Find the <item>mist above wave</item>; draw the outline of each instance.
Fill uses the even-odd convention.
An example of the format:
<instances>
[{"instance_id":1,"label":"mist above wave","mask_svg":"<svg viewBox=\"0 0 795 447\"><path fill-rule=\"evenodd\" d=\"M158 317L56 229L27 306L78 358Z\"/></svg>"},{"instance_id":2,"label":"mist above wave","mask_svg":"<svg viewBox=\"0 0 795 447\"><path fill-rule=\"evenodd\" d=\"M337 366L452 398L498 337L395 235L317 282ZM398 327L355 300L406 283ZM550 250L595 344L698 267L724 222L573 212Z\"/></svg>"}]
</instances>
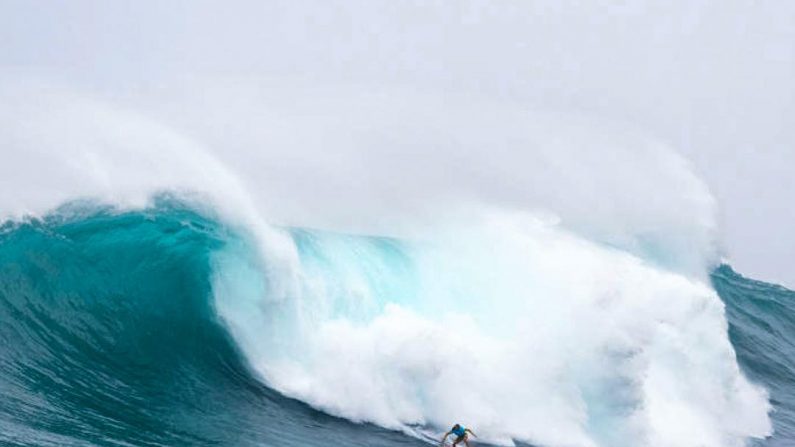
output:
<instances>
[{"instance_id":1,"label":"mist above wave","mask_svg":"<svg viewBox=\"0 0 795 447\"><path fill-rule=\"evenodd\" d=\"M303 85L282 80L199 79L145 86L126 97L82 93L56 84L6 79L2 84L3 162L0 172L11 187L0 193L0 213L40 213L74 197L91 196L127 204L143 204L154 191L174 189L201 193L232 215L248 215L247 219L371 234L415 236L442 222L478 220L494 209L531 211L587 236L657 260L671 268L698 274L715 258L714 202L704 184L677 153L633 130L588 117L534 112L480 98L453 98L398 89Z\"/></svg>"}]
</instances>

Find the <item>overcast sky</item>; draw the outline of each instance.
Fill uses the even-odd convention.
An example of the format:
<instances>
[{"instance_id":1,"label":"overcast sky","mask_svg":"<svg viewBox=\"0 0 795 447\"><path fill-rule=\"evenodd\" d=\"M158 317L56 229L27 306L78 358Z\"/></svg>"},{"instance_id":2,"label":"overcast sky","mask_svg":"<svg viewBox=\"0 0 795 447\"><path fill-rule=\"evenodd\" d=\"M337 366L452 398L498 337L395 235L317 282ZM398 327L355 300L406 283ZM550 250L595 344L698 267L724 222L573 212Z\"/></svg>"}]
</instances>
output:
<instances>
[{"instance_id":1,"label":"overcast sky","mask_svg":"<svg viewBox=\"0 0 795 447\"><path fill-rule=\"evenodd\" d=\"M722 242L735 268L746 275L794 286L795 226L795 25L795 1L731 1L571 2L549 1L500 2L292 1L204 2L83 1L61 2L0 0L0 66L5 74L17 76L33 73L92 90L126 95L141 85L153 85L186 75L219 76L284 76L361 85L397 85L424 91L486 96L536 109L592 114L636 127L674 147L691 159L719 201Z\"/></svg>"}]
</instances>

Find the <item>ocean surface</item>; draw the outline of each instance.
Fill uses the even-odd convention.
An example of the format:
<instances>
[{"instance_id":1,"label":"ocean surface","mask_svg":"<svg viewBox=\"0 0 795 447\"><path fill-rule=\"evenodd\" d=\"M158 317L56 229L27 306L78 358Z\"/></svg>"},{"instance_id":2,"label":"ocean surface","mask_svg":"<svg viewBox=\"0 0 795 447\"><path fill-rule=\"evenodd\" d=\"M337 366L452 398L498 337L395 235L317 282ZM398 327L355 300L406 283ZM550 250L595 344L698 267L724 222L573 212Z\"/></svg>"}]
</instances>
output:
<instances>
[{"instance_id":1,"label":"ocean surface","mask_svg":"<svg viewBox=\"0 0 795 447\"><path fill-rule=\"evenodd\" d=\"M511 275L471 273L501 266L500 247L489 248L496 259L484 259L482 251L452 252L434 248L434 241L413 243L387 238L340 235L295 228L277 229L291 243L293 267L272 267L245 231L182 202L162 198L146 209L130 210L73 202L43 217L5 222L0 227L0 446L419 446L446 429L446 415L455 415L484 435L488 442L542 445L665 445L659 439L677 439L664 422L636 423L638 412L658 399L650 383L637 387L638 378L673 369L695 377L707 372L677 407L694 415L718 414L730 419L736 410L732 400L713 412L709 371L729 384L715 391L719 396L747 386L768 392L773 435L763 439L746 439L753 446L795 446L795 292L741 276L726 264L713 269L710 284L694 290L706 301L685 312L684 328L698 326L701 309L710 307L713 286L724 304L728 326L696 339L728 336L733 350L717 343L719 360L704 366L696 365L712 345L690 356L670 354L676 350L632 323L633 314L646 323L670 318L666 333L679 334L675 315L644 316L620 298L634 294L612 285L595 301L596 319L575 307L592 285L574 292L547 284L538 295L572 294L564 313L547 304L548 317L531 326L512 327L511 315L525 309L515 302L502 314L499 297L484 303L479 301L493 280L505 285L498 295L523 286L524 271ZM704 422L706 445L739 445L754 428L733 436L715 422ZM549 343L573 332L571 317L590 322L597 343L569 337L567 342ZM604 319L639 336L637 342L615 333L598 335ZM532 421L564 421L549 432ZM475 316L440 317L450 308ZM484 336L476 329L499 320ZM279 275L292 275L294 282L276 283ZM574 270L587 267L572 261L560 261ZM450 264L456 275L431 267ZM670 281L666 273L654 273L654 281ZM642 287L645 276L636 275L632 287ZM428 303L429 296L446 295L450 299ZM735 352L741 375L731 373ZM468 354L470 345L481 350L481 356ZM517 366L518 357L534 360ZM456 344L466 334L465 346Z\"/></svg>"}]
</instances>

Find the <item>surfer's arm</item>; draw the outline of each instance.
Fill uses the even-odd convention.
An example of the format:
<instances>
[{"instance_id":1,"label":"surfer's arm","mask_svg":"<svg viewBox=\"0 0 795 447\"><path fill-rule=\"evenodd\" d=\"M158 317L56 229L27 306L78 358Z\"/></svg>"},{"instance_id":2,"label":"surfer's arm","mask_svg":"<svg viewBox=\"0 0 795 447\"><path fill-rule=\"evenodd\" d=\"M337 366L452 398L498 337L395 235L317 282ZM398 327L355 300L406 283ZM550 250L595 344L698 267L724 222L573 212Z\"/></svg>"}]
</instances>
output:
<instances>
[{"instance_id":1,"label":"surfer's arm","mask_svg":"<svg viewBox=\"0 0 795 447\"><path fill-rule=\"evenodd\" d=\"M443 436L443 437L441 441L442 446L443 445L448 436L453 432L449 431Z\"/></svg>"},{"instance_id":2,"label":"surfer's arm","mask_svg":"<svg viewBox=\"0 0 795 447\"><path fill-rule=\"evenodd\" d=\"M472 435L472 436L477 437L477 435L471 430L467 428L467 429L464 430Z\"/></svg>"}]
</instances>

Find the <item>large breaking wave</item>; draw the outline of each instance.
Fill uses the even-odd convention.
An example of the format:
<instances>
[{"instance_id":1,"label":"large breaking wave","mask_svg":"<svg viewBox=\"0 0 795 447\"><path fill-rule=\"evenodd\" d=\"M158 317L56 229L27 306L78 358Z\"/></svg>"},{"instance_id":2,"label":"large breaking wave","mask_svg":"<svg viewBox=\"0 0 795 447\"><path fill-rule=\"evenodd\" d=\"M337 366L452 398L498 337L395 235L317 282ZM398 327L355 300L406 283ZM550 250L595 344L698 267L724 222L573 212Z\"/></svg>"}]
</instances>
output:
<instances>
[{"instance_id":1,"label":"large breaking wave","mask_svg":"<svg viewBox=\"0 0 795 447\"><path fill-rule=\"evenodd\" d=\"M768 430L766 394L742 377L729 342L722 302L708 284L662 270L627 253L584 240L540 223L511 219L474 230L461 230L420 243L329 234L304 230L289 231L301 266L272 294L256 268L239 265L239 257L219 256L215 290L220 312L254 365L275 388L334 414L391 428L441 427L451 420L466 420L493 441L525 440L546 445L741 445L747 435L763 436Z\"/></svg>"},{"instance_id":2,"label":"large breaking wave","mask_svg":"<svg viewBox=\"0 0 795 447\"><path fill-rule=\"evenodd\" d=\"M323 111L324 103L311 103L311 115L297 114L292 104L259 140L254 159L234 144L214 151L196 143L202 129L182 121L191 140L159 122L60 92L31 103L5 91L3 175L13 187L0 192L0 207L11 219L2 229L3 387L7 392L2 421L17 443L175 444L275 442L281 435L299 444L317 442L311 411L273 391L349 421L370 423L423 438L454 421L464 421L491 443L519 441L552 446L736 446L771 433L767 391L744 378L729 339L724 307L707 274L717 256L710 194L682 159L664 147L628 132L493 106L448 113L436 102L412 108L402 102L355 98L351 110ZM348 434L347 442L391 442L385 433L332 420L321 430ZM52 211L58 205L85 196L100 202L76 202ZM341 115L355 132L340 132ZM254 160L263 171L245 169Z\"/></svg>"}]
</instances>

